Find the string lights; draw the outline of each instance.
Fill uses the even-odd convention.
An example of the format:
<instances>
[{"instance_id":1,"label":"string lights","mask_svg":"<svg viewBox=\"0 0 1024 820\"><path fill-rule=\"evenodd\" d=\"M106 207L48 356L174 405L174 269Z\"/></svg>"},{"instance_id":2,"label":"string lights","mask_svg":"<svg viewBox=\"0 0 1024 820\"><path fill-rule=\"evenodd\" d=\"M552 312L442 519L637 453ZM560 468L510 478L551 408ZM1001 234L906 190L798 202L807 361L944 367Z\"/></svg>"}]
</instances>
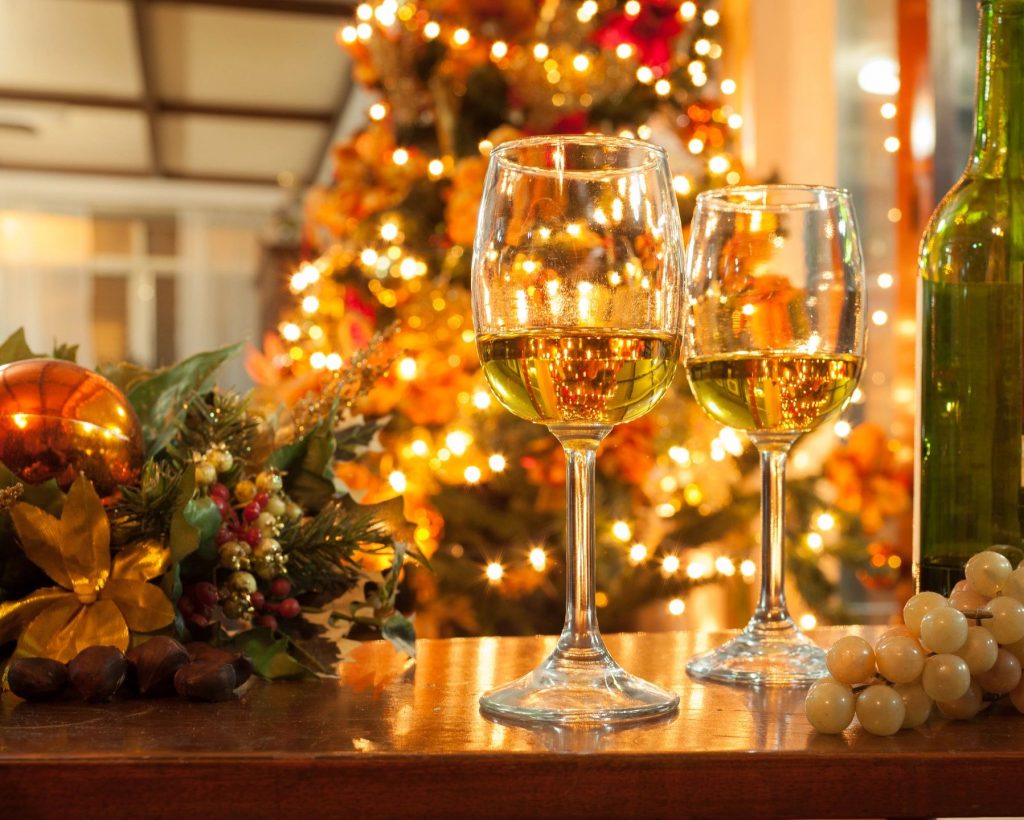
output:
<instances>
[{"instance_id":1,"label":"string lights","mask_svg":"<svg viewBox=\"0 0 1024 820\"><path fill-rule=\"evenodd\" d=\"M697 192L711 185L736 184L743 178L739 159L729 154L729 144L744 122L733 103L739 87L733 78L719 79L721 14L706 2L683 1L676 8L668 34L645 39L628 28L662 13L663 5L632 0L614 6L625 22L595 34L608 17L609 4L583 0L564 6L584 36L522 34L474 23L472 15L442 16L412 0L376 0L356 6L354 19L339 28L336 41L357 56L408 38L450 55L453 65L483 65L538 80L524 85L535 103L568 118L583 113L586 127L606 127L605 121L587 119L609 95L642 101L645 121L617 123L620 134L643 140L673 138L680 144L671 187L686 210ZM520 468L520 454L495 452L494 440L478 431L493 428L495 414L501 413L474 362L474 336L466 304L444 282L465 268L470 241L426 242L416 213L383 205L342 225L348 240L294 271L288 283L300 309L277 327L285 347L279 358L297 372L325 373L340 368L351 352L340 349L332 324L359 314L338 291L343 276L355 275L365 280L373 306L401 314L404 332L423 335L397 355L391 373L396 389L415 391L458 374L455 417L438 423L423 406L423 417L391 435L379 460L380 494L402 494L416 544L428 554L439 547L442 522L428 500L438 484L483 494L491 484L511 481L510 470ZM666 522L681 513L708 516L722 503L709 478L713 469L729 469L751 451L744 436L731 429L674 441L660 440L651 462L648 507L605 525L598 538L629 566L657 577L664 585L667 614L682 617L687 605L677 594L693 585L729 579L751 585L756 564L735 554L736 543L687 544L665 536ZM461 182L459 174L478 173L485 163L467 164L466 151L482 161L497 143L493 133L458 149L448 140L418 142L400 128L401 101L393 96L367 104L368 135L379 138L382 146L372 172L405 191L421 183L441 187L448 199ZM478 577L497 590L507 588L522 571L540 579L561 569L542 543L503 545L507 559L482 562ZM437 361L434 333L439 326L448 337L447 358ZM609 221L626 218L622 201L616 201L600 216ZM822 517L806 542L824 548ZM674 52L662 47L668 38L679 39ZM452 545L450 555L462 555L462 545ZM607 594L599 591L599 606L607 606ZM519 260L523 273L535 260Z\"/></svg>"}]
</instances>

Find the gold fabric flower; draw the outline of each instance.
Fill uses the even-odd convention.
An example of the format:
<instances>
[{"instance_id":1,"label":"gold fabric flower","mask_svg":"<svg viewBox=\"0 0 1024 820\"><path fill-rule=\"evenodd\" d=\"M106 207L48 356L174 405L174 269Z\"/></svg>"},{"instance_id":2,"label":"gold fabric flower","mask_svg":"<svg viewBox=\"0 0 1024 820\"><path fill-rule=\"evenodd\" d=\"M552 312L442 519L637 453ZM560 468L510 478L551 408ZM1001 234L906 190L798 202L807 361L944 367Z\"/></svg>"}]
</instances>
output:
<instances>
[{"instance_id":1,"label":"gold fabric flower","mask_svg":"<svg viewBox=\"0 0 1024 820\"><path fill-rule=\"evenodd\" d=\"M174 607L160 588L147 582L167 571L170 551L156 541L142 541L120 551L111 562L109 521L93 485L83 476L77 477L68 494L59 520L33 505L18 502L10 512L26 555L59 586L40 589L18 601L0 603L0 644L18 637L17 655L47 657L66 662L84 648L95 645L113 645L124 651L129 647L129 632L151 632L174 621Z\"/></svg>"}]
</instances>

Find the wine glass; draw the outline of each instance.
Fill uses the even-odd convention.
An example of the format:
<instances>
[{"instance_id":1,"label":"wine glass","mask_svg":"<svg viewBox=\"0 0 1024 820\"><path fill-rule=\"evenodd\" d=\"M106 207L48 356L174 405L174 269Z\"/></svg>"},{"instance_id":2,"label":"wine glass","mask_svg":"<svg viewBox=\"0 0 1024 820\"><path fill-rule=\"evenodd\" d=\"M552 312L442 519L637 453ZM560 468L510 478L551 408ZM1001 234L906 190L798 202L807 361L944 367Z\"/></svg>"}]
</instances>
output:
<instances>
[{"instance_id":1,"label":"wine glass","mask_svg":"<svg viewBox=\"0 0 1024 820\"><path fill-rule=\"evenodd\" d=\"M682 254L681 230L664 151L649 143L603 136L534 137L500 145L491 152L473 256L472 289L477 345L485 376L497 400L514 415L547 426L564 447L567 464L567 604L565 624L553 653L532 673L483 695L480 702L485 715L555 723L625 722L671 712L678 706L678 696L626 673L610 656L599 633L595 607L594 476L597 447L614 426L643 416L662 398L671 383L678 359Z\"/></svg>"},{"instance_id":2,"label":"wine glass","mask_svg":"<svg viewBox=\"0 0 1024 820\"><path fill-rule=\"evenodd\" d=\"M784 479L787 454L796 439L840 412L854 394L862 367L864 344L864 282L863 261L852 202L847 192L826 187L798 185L769 185L720 189L699 194L691 228L683 341L687 375L694 396L707 414L720 423L747 433L759 451L762 473L761 592L756 611L745 629L727 644L688 662L690 675L722 681L772 685L804 685L826 674L824 652L799 630L787 611L784 590Z\"/></svg>"}]
</instances>

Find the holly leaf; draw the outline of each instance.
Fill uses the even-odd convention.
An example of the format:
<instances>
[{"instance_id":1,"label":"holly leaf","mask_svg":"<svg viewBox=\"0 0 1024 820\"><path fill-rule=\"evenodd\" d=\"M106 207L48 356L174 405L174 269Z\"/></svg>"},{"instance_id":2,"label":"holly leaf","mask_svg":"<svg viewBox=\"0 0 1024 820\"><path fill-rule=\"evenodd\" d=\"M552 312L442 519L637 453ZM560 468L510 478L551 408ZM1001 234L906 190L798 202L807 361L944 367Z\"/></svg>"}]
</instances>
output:
<instances>
[{"instance_id":1,"label":"holly leaf","mask_svg":"<svg viewBox=\"0 0 1024 820\"><path fill-rule=\"evenodd\" d=\"M25 337L24 328L17 328L0 346L0 365L22 360L35 358L39 358L39 354L33 352L29 346Z\"/></svg>"},{"instance_id":2,"label":"holly leaf","mask_svg":"<svg viewBox=\"0 0 1024 820\"><path fill-rule=\"evenodd\" d=\"M343 424L335 430L335 450L334 459L341 461L352 461L368 452L379 452L381 447L377 436L390 420L390 415L366 422L361 414L344 420Z\"/></svg>"},{"instance_id":3,"label":"holly leaf","mask_svg":"<svg viewBox=\"0 0 1024 820\"><path fill-rule=\"evenodd\" d=\"M335 495L332 465L336 445L330 420L335 415L331 413L302 439L300 450L285 453L280 450L273 455L280 455L280 463L289 462L285 479L285 488L288 495L304 508L317 512ZM280 468L272 456L271 465Z\"/></svg>"},{"instance_id":4,"label":"holly leaf","mask_svg":"<svg viewBox=\"0 0 1024 820\"><path fill-rule=\"evenodd\" d=\"M79 346L60 343L61 344L55 344L54 349L52 354L52 358L76 363Z\"/></svg>"},{"instance_id":5,"label":"holly leaf","mask_svg":"<svg viewBox=\"0 0 1024 820\"><path fill-rule=\"evenodd\" d=\"M269 628L261 627L248 630L237 635L225 645L243 652L250 658L257 673L264 678L272 680L287 679L308 679L317 677L313 671L296 660L288 651L290 643L286 637L277 637Z\"/></svg>"},{"instance_id":6,"label":"holly leaf","mask_svg":"<svg viewBox=\"0 0 1024 820\"><path fill-rule=\"evenodd\" d=\"M97 372L106 378L127 395L135 386L153 377L153 372L148 369L129 362L119 362L121 363L103 364L97 366Z\"/></svg>"},{"instance_id":7,"label":"holly leaf","mask_svg":"<svg viewBox=\"0 0 1024 820\"><path fill-rule=\"evenodd\" d=\"M186 513L186 509L196 493L195 465L189 465L182 474L171 520L169 535L169 544L172 562L177 563L199 548L202 534L199 528L191 521Z\"/></svg>"},{"instance_id":8,"label":"holly leaf","mask_svg":"<svg viewBox=\"0 0 1024 820\"><path fill-rule=\"evenodd\" d=\"M415 629L412 621L400 613L396 612L383 623L381 630L382 636L387 640L397 649L414 658L416 657L416 640Z\"/></svg>"},{"instance_id":9,"label":"holly leaf","mask_svg":"<svg viewBox=\"0 0 1024 820\"><path fill-rule=\"evenodd\" d=\"M162 370L136 384L128 393L128 397L140 420L146 439L150 444L148 457L152 457L167 446L176 433L175 421L184 414L186 401L189 396L209 390L213 376L222 364L241 350L241 343L213 351L197 354L176 365Z\"/></svg>"}]
</instances>

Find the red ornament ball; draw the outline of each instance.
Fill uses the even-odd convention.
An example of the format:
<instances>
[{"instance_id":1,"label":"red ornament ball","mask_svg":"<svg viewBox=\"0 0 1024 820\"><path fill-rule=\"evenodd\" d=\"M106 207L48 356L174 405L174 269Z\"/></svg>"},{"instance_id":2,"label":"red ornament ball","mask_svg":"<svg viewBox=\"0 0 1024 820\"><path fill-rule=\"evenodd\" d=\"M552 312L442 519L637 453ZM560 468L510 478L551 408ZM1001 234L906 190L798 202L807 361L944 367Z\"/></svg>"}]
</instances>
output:
<instances>
[{"instance_id":1,"label":"red ornament ball","mask_svg":"<svg viewBox=\"0 0 1024 820\"><path fill-rule=\"evenodd\" d=\"M113 493L118 485L132 483L138 479L144 459L144 442L140 423L127 398L109 380L86 368L63 360L31 359L0 366L0 461L26 483L34 484L53 479L66 490L80 473L86 474L102 497Z\"/></svg>"}]
</instances>

